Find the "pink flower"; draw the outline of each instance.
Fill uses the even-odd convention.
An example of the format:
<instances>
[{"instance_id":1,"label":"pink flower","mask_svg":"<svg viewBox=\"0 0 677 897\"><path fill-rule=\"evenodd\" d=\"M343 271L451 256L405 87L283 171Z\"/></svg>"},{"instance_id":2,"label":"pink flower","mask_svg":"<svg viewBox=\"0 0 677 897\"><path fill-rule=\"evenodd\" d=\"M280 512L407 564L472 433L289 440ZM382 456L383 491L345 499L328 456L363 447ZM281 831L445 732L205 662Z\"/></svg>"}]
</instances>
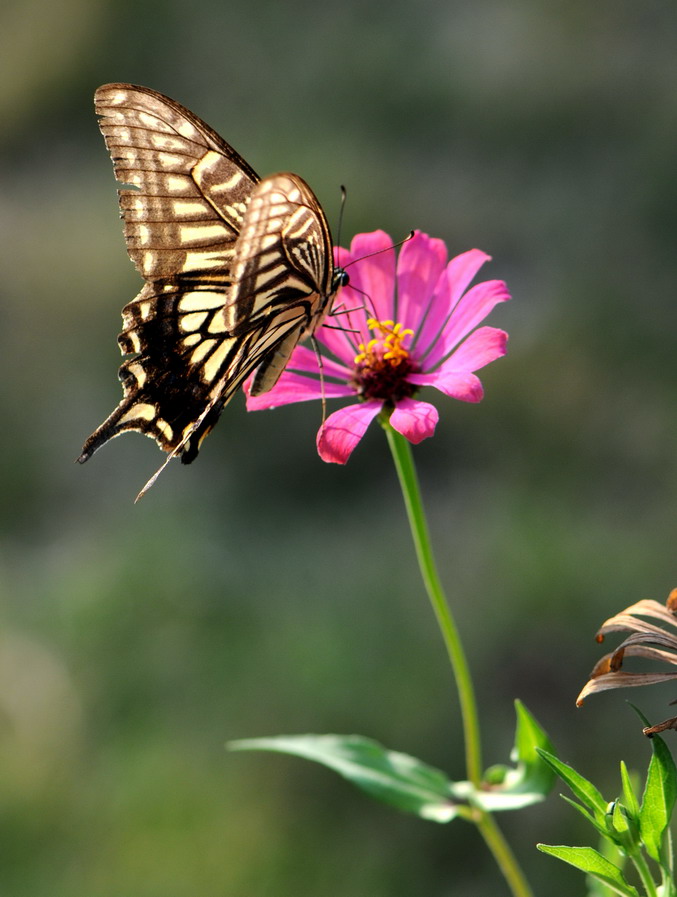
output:
<instances>
[{"instance_id":1,"label":"pink flower","mask_svg":"<svg viewBox=\"0 0 677 897\"><path fill-rule=\"evenodd\" d=\"M393 428L415 444L433 435L439 417L436 407L416 397L422 386L432 386L451 398L478 403L483 397L483 387L475 372L506 353L507 333L487 325L475 330L497 303L511 298L503 281L486 281L466 289L489 256L478 250L470 250L448 261L445 243L418 232L402 246L397 261L391 238L381 230L355 236L349 250L336 248L335 263L349 272L350 284L342 288L334 303L332 315L315 334L330 356L323 356L321 380L316 354L306 346L297 347L277 384L267 393L246 399L250 411L316 398L354 397L358 401L330 414L316 436L319 454L324 461L345 464L371 422L383 409Z\"/></svg>"}]
</instances>

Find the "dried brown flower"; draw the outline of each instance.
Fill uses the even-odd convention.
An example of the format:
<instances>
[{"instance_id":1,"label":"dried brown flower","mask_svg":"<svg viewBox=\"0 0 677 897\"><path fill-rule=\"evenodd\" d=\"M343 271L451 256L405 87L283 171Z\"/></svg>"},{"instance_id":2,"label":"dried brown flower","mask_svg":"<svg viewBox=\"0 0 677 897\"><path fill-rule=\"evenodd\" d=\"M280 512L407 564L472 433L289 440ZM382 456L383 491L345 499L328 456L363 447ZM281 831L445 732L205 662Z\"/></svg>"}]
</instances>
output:
<instances>
[{"instance_id":1,"label":"dried brown flower","mask_svg":"<svg viewBox=\"0 0 677 897\"><path fill-rule=\"evenodd\" d=\"M624 660L629 657L639 657L654 661L661 661L677 668L677 589L673 589L664 606L655 600L641 600L605 621L595 636L600 644L608 633L615 632L630 632L617 649L601 658L591 672L590 678L578 696L576 703L579 707L589 695L616 688L648 685L677 679L677 670L670 672L629 672L622 669ZM651 736L667 729L677 729L677 716L654 726L643 729L645 735ZM663 626L657 625L649 620L658 620Z\"/></svg>"}]
</instances>

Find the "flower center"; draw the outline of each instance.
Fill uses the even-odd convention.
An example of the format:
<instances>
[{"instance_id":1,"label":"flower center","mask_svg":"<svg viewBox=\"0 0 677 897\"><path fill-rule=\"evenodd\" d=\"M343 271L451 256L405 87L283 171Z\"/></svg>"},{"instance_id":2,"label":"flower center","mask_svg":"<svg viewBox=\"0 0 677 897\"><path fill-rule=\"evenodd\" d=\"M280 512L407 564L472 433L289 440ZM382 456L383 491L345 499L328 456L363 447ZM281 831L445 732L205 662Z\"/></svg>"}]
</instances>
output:
<instances>
[{"instance_id":1,"label":"flower center","mask_svg":"<svg viewBox=\"0 0 677 897\"><path fill-rule=\"evenodd\" d=\"M380 321L374 318L369 318L366 325L375 336L366 343L360 343L358 347L359 351L354 360L355 367L352 380L352 384L362 399L378 399L394 404L403 398L412 396L418 387L406 381L406 377L417 369L404 343L406 338L414 335L412 330L390 320Z\"/></svg>"}]
</instances>

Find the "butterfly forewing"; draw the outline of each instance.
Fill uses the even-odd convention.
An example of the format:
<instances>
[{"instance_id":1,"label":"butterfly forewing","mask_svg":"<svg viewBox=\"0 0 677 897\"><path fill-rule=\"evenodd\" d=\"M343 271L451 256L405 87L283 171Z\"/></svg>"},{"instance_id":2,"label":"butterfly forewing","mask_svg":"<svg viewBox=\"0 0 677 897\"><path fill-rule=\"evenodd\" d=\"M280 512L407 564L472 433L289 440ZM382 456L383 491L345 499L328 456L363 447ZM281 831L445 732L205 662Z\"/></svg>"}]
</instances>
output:
<instances>
[{"instance_id":1,"label":"butterfly forewing","mask_svg":"<svg viewBox=\"0 0 677 897\"><path fill-rule=\"evenodd\" d=\"M130 186L118 191L128 253L146 282L138 296L123 309L123 329L118 339L123 354L132 355L119 368L124 396L118 407L87 440L79 460L85 462L98 447L125 430L136 430L154 438L162 449L188 463L234 393L254 370L253 393L264 392L273 386L297 343L317 328L330 306L336 287L331 239L326 219L312 191L300 177L292 174L273 175L261 181L247 163L219 136L188 109L154 91L124 83L101 86L95 96L96 109L118 180Z\"/></svg>"},{"instance_id":2,"label":"butterfly forewing","mask_svg":"<svg viewBox=\"0 0 677 897\"><path fill-rule=\"evenodd\" d=\"M94 96L100 126L112 159L118 181L136 188L119 190L119 200L128 252L140 273L146 278L170 277L189 272L219 271L231 264L233 244L239 232L249 195L258 177L245 161L205 123L179 104L149 89L123 84L113 84L100 87Z\"/></svg>"}]
</instances>

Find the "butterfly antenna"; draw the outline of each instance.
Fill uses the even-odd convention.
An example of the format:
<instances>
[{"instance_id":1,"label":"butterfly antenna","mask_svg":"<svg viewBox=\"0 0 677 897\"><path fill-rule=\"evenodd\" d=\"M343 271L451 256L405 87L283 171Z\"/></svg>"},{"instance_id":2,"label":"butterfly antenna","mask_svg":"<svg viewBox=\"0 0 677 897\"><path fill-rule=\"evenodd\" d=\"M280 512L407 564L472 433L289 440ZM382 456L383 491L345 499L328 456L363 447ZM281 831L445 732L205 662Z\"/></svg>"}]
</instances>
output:
<instances>
[{"instance_id":1,"label":"butterfly antenna","mask_svg":"<svg viewBox=\"0 0 677 897\"><path fill-rule=\"evenodd\" d=\"M415 230L411 230L406 237L390 246L382 248L368 254L352 260L345 266L344 270L356 263L363 261L363 260L400 247L413 238ZM364 296L365 302L363 306L359 306L351 309L340 309L332 310L332 315L345 314L355 311L370 309L373 316L376 317L376 311L371 296L364 291L351 284L352 289ZM334 328L337 329L345 329L343 328Z\"/></svg>"},{"instance_id":2,"label":"butterfly antenna","mask_svg":"<svg viewBox=\"0 0 677 897\"><path fill-rule=\"evenodd\" d=\"M358 258L354 259L345 266L346 269L352 265L366 259L395 249L410 241L414 235L414 230L412 229L407 236L396 243L390 245L390 246L379 249Z\"/></svg>"},{"instance_id":3,"label":"butterfly antenna","mask_svg":"<svg viewBox=\"0 0 677 897\"><path fill-rule=\"evenodd\" d=\"M341 196L338 221L336 246L340 246L340 241L342 230L344 211L347 198L347 191L345 185L340 185L340 190Z\"/></svg>"}]
</instances>

